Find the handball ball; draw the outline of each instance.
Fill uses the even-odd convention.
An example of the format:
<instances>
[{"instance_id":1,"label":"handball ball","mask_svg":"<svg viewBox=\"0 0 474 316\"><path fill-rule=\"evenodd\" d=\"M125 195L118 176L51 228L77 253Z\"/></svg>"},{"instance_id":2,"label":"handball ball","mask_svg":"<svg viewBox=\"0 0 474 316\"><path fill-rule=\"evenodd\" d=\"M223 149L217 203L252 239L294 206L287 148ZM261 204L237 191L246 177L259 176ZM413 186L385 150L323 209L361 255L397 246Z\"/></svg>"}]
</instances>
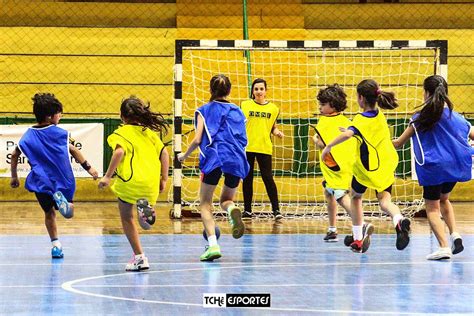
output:
<instances>
[{"instance_id":1,"label":"handball ball","mask_svg":"<svg viewBox=\"0 0 474 316\"><path fill-rule=\"evenodd\" d=\"M220 230L218 226L216 224L215 229L215 234L217 239L219 239L220 235ZM203 231L203 238L207 241L208 239L207 234L205 228Z\"/></svg>"}]
</instances>

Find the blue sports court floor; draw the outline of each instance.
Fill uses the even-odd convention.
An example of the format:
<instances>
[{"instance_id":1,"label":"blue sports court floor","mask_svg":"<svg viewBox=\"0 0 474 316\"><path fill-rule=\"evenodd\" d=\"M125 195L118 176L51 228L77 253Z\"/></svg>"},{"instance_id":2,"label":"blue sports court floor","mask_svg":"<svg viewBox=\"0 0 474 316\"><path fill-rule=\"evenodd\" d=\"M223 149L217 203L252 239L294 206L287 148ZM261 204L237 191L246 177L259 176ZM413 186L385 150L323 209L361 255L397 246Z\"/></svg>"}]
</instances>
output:
<instances>
[{"instance_id":1,"label":"blue sports court floor","mask_svg":"<svg viewBox=\"0 0 474 316\"><path fill-rule=\"evenodd\" d=\"M125 273L124 266L132 252L124 235L87 236L68 235L61 238L66 258L51 260L49 242L45 235L0 235L1 270L0 314L9 315L130 315L249 314L390 315L474 314L474 235L464 235L465 250L448 262L434 262L425 260L425 255L435 250L438 244L432 235L415 235L407 249L400 251L395 250L395 235L374 235L370 249L366 254L354 254L341 243L324 243L320 234L246 235L237 241L224 234L220 240L223 257L212 264L197 261L204 248L205 241L198 235L141 235L145 251L150 260L151 270L139 273ZM271 307L265 309L235 308L219 309L203 308L203 293L271 293Z\"/></svg>"}]
</instances>

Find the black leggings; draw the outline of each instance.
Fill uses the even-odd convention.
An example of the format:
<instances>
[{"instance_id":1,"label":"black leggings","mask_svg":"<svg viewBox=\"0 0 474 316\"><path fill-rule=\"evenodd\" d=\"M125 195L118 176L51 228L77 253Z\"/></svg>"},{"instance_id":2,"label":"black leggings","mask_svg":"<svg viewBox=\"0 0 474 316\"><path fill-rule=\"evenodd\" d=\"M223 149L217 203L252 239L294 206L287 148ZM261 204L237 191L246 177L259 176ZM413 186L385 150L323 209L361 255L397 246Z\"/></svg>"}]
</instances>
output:
<instances>
[{"instance_id":1,"label":"black leggings","mask_svg":"<svg viewBox=\"0 0 474 316\"><path fill-rule=\"evenodd\" d=\"M243 181L244 209L247 213L252 211L253 185L253 180L255 158L257 160L262 178L269 198L272 206L272 211L274 212L279 209L279 205L277 188L272 174L272 156L265 154L251 152L247 152L246 154L248 162L250 166L250 170L247 176Z\"/></svg>"}]
</instances>

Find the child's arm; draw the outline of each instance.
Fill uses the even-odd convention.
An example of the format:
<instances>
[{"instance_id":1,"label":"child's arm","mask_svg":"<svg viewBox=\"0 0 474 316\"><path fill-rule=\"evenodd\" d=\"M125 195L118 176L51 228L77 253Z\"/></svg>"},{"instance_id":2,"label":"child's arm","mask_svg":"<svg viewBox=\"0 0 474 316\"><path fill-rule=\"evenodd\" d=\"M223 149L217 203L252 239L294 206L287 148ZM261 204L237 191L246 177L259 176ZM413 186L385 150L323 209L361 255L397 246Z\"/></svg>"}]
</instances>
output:
<instances>
[{"instance_id":1,"label":"child's arm","mask_svg":"<svg viewBox=\"0 0 474 316\"><path fill-rule=\"evenodd\" d=\"M120 163L125 153L123 149L123 148L118 145L117 145L114 151L107 171L103 178L100 180L98 185L100 190L101 189L109 185L111 179L116 169Z\"/></svg>"},{"instance_id":2,"label":"child's arm","mask_svg":"<svg viewBox=\"0 0 474 316\"><path fill-rule=\"evenodd\" d=\"M90 165L79 150L74 146L71 144L69 144L69 151L76 161L77 162L81 164L81 165L93 178L95 181L98 177L98 173L97 170Z\"/></svg>"},{"instance_id":3,"label":"child's arm","mask_svg":"<svg viewBox=\"0 0 474 316\"><path fill-rule=\"evenodd\" d=\"M330 153L332 147L333 147L341 143L346 141L351 138L354 134L354 133L355 132L350 129L343 129L341 131L343 130L343 132L324 148L321 154L321 160L325 160L327 155Z\"/></svg>"},{"instance_id":4,"label":"child's arm","mask_svg":"<svg viewBox=\"0 0 474 316\"><path fill-rule=\"evenodd\" d=\"M190 144L186 152L184 153L180 153L176 156L180 162L183 162L200 144L202 140L202 136L204 128L204 123L202 118L200 114L197 117L197 127L195 132L195 136L193 140Z\"/></svg>"},{"instance_id":5,"label":"child's arm","mask_svg":"<svg viewBox=\"0 0 474 316\"><path fill-rule=\"evenodd\" d=\"M401 148L408 140L414 133L414 128L412 124L410 124L400 136L396 139L392 140L392 142L395 148Z\"/></svg>"},{"instance_id":6,"label":"child's arm","mask_svg":"<svg viewBox=\"0 0 474 316\"><path fill-rule=\"evenodd\" d=\"M320 136L316 133L312 138L313 142L315 145L318 150L319 148L319 150L324 148L325 146L324 144L319 137Z\"/></svg>"},{"instance_id":7,"label":"child's arm","mask_svg":"<svg viewBox=\"0 0 474 316\"><path fill-rule=\"evenodd\" d=\"M474 140L474 126L472 126L470 130L469 137L471 140Z\"/></svg>"},{"instance_id":8,"label":"child's arm","mask_svg":"<svg viewBox=\"0 0 474 316\"><path fill-rule=\"evenodd\" d=\"M16 188L19 187L20 183L18 177L17 171L18 159L21 153L17 146L11 156L11 160L10 164L11 168L11 178L10 185L12 188Z\"/></svg>"},{"instance_id":9,"label":"child's arm","mask_svg":"<svg viewBox=\"0 0 474 316\"><path fill-rule=\"evenodd\" d=\"M168 179L169 163L169 156L168 152L166 148L163 148L160 158L161 164L161 172L160 189L160 193L163 192L166 186L166 183Z\"/></svg>"}]
</instances>

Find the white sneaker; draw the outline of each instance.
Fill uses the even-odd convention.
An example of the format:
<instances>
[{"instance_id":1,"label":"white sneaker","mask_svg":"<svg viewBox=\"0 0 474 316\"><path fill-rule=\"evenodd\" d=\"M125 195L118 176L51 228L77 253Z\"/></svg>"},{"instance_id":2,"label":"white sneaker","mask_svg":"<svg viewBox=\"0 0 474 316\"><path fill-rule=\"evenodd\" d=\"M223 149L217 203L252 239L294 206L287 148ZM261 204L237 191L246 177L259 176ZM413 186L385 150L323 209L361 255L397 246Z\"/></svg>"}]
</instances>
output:
<instances>
[{"instance_id":1,"label":"white sneaker","mask_svg":"<svg viewBox=\"0 0 474 316\"><path fill-rule=\"evenodd\" d=\"M452 253L450 247L442 248L441 247L436 251L427 256L426 257L427 260L436 260L451 259L452 257Z\"/></svg>"},{"instance_id":2,"label":"white sneaker","mask_svg":"<svg viewBox=\"0 0 474 316\"><path fill-rule=\"evenodd\" d=\"M463 251L464 249L463 242L462 244L462 239L459 233L455 232L454 231L451 235L452 247L451 246L452 254L454 255L459 253Z\"/></svg>"},{"instance_id":3,"label":"white sneaker","mask_svg":"<svg viewBox=\"0 0 474 316\"><path fill-rule=\"evenodd\" d=\"M149 268L148 258L146 257L142 254L138 255L134 255L127 265L126 266L126 271L138 271L150 269Z\"/></svg>"}]
</instances>

